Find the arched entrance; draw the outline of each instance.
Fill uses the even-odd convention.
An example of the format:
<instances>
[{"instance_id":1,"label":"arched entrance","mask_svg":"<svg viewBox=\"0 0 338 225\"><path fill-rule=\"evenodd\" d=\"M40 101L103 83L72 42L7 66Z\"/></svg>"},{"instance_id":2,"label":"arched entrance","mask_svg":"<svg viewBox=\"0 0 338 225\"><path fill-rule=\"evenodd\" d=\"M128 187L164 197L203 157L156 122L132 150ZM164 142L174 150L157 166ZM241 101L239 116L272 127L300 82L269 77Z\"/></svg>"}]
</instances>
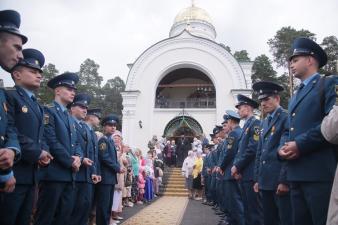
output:
<instances>
[{"instance_id":1,"label":"arched entrance","mask_svg":"<svg viewBox=\"0 0 338 225\"><path fill-rule=\"evenodd\" d=\"M202 126L199 123L199 122L192 117L184 114L184 108L182 114L172 119L166 126L164 130L163 136L168 140L175 140L176 146L176 166L181 167L183 162L185 158L188 154L188 151L192 149L191 143L193 142L193 138L202 136L203 132Z\"/></svg>"},{"instance_id":2,"label":"arched entrance","mask_svg":"<svg viewBox=\"0 0 338 225\"><path fill-rule=\"evenodd\" d=\"M183 135L186 137L190 138L197 137L201 136L203 134L203 130L202 127L197 120L190 116L182 115L174 118L170 121L169 121L164 130L163 135L165 137L168 139L175 139Z\"/></svg>"}]
</instances>

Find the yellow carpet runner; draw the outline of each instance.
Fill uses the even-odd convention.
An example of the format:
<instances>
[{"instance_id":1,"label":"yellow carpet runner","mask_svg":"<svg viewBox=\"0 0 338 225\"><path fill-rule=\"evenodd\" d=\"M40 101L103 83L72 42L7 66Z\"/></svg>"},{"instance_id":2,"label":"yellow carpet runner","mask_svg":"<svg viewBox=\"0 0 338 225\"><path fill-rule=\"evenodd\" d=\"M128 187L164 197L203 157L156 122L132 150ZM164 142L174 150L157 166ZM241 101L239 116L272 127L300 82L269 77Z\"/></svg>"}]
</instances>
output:
<instances>
[{"instance_id":1,"label":"yellow carpet runner","mask_svg":"<svg viewBox=\"0 0 338 225\"><path fill-rule=\"evenodd\" d=\"M164 196L159 199L142 210L132 217L126 220L125 222L121 223L121 225L178 225L180 224L185 211L186 207L188 203L188 197L176 197Z\"/></svg>"},{"instance_id":2,"label":"yellow carpet runner","mask_svg":"<svg viewBox=\"0 0 338 225\"><path fill-rule=\"evenodd\" d=\"M166 196L167 196L188 197L188 193L186 188L185 190L185 178L186 177L182 176L181 168L170 168L170 169L165 176L168 176L168 181L167 179L164 183L165 186L163 191L163 195Z\"/></svg>"}]
</instances>

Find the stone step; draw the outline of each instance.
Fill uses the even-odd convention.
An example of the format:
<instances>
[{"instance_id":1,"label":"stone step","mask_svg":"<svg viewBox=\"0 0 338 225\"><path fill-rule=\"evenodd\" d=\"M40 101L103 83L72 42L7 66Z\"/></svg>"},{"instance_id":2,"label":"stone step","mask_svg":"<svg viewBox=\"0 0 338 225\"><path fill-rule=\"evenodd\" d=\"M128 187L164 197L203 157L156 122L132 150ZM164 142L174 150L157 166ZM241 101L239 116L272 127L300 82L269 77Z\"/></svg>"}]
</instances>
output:
<instances>
[{"instance_id":1,"label":"stone step","mask_svg":"<svg viewBox=\"0 0 338 225\"><path fill-rule=\"evenodd\" d=\"M187 197L188 195L188 193L182 193L170 192L167 192L163 193L163 196L172 196L183 197Z\"/></svg>"},{"instance_id":2,"label":"stone step","mask_svg":"<svg viewBox=\"0 0 338 225\"><path fill-rule=\"evenodd\" d=\"M171 178L169 179L168 179L166 183L177 182L179 182L183 184L185 183L185 179Z\"/></svg>"},{"instance_id":3,"label":"stone step","mask_svg":"<svg viewBox=\"0 0 338 225\"><path fill-rule=\"evenodd\" d=\"M171 188L175 187L180 188L185 188L185 184L169 184L171 183L168 184L164 187Z\"/></svg>"},{"instance_id":4,"label":"stone step","mask_svg":"<svg viewBox=\"0 0 338 225\"><path fill-rule=\"evenodd\" d=\"M164 191L167 192L187 192L187 189L183 188L171 187L166 187Z\"/></svg>"},{"instance_id":5,"label":"stone step","mask_svg":"<svg viewBox=\"0 0 338 225\"><path fill-rule=\"evenodd\" d=\"M185 181L183 180L167 180L167 181L163 183L165 184L185 184Z\"/></svg>"}]
</instances>

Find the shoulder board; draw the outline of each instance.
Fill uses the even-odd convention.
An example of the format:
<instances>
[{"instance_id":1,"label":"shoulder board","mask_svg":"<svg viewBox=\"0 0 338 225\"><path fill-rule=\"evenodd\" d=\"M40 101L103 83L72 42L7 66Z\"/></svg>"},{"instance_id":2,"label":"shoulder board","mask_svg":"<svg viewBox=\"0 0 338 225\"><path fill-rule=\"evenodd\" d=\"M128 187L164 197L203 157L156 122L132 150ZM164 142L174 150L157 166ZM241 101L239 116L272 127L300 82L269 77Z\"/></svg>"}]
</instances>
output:
<instances>
[{"instance_id":1,"label":"shoulder board","mask_svg":"<svg viewBox=\"0 0 338 225\"><path fill-rule=\"evenodd\" d=\"M55 105L51 103L49 104L43 105L48 108L52 108L56 106Z\"/></svg>"},{"instance_id":2,"label":"shoulder board","mask_svg":"<svg viewBox=\"0 0 338 225\"><path fill-rule=\"evenodd\" d=\"M101 141L105 141L109 139L104 135L99 139L99 141L103 140Z\"/></svg>"},{"instance_id":3,"label":"shoulder board","mask_svg":"<svg viewBox=\"0 0 338 225\"><path fill-rule=\"evenodd\" d=\"M7 91L16 91L16 88L14 87L5 87L4 90Z\"/></svg>"}]
</instances>

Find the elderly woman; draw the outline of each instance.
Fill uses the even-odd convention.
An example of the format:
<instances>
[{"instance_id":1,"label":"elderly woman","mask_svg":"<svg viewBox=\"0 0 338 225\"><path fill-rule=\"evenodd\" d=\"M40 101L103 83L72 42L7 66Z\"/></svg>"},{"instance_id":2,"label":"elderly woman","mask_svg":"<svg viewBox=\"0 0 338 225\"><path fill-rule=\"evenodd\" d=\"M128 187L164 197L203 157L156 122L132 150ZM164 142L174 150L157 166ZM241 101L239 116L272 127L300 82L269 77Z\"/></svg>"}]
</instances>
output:
<instances>
[{"instance_id":1,"label":"elderly woman","mask_svg":"<svg viewBox=\"0 0 338 225\"><path fill-rule=\"evenodd\" d=\"M195 200L202 200L202 192L201 175L203 167L203 162L202 153L198 151L197 151L195 160L194 162L192 175L193 177L193 194L194 198L197 192L198 197L195 198Z\"/></svg>"},{"instance_id":2,"label":"elderly woman","mask_svg":"<svg viewBox=\"0 0 338 225\"><path fill-rule=\"evenodd\" d=\"M185 188L188 189L189 197L190 199L193 198L193 192L192 194L193 186L193 174L192 176L194 164L195 161L193 151L189 150L191 151L188 151L188 155L185 159L182 166L182 175L185 176Z\"/></svg>"}]
</instances>

